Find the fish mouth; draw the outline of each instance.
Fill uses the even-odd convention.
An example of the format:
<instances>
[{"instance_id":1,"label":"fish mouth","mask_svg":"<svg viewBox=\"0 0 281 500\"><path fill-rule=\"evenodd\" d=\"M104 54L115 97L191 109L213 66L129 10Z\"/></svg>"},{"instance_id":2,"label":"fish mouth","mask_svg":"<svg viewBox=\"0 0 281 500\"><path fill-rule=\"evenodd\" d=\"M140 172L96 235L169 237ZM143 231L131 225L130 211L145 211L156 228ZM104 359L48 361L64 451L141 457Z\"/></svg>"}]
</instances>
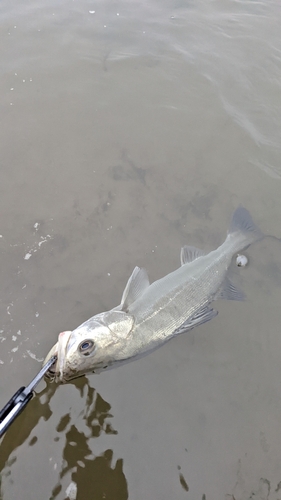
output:
<instances>
[{"instance_id":1,"label":"fish mouth","mask_svg":"<svg viewBox=\"0 0 281 500\"><path fill-rule=\"evenodd\" d=\"M44 375L44 378L47 379L52 382L55 380L55 376L57 371L58 361L58 341L51 349L45 358L43 362L43 366L52 358L50 357L56 356L57 359Z\"/></svg>"},{"instance_id":2,"label":"fish mouth","mask_svg":"<svg viewBox=\"0 0 281 500\"><path fill-rule=\"evenodd\" d=\"M50 381L61 382L61 383L65 381L64 376L64 367L66 356L67 346L70 336L72 332L70 331L66 331L60 333L58 337L58 341L51 349L47 355L43 363L45 365L49 360L52 356L56 356L56 361L48 370L45 375L45 379Z\"/></svg>"}]
</instances>

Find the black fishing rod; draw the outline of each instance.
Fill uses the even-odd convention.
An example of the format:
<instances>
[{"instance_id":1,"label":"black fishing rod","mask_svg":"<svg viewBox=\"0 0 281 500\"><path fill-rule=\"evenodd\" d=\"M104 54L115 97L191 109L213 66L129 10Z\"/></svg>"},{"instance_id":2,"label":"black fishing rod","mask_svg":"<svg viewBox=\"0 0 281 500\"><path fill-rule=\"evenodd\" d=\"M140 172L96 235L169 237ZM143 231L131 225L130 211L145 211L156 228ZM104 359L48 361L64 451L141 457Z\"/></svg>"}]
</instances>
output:
<instances>
[{"instance_id":1,"label":"black fishing rod","mask_svg":"<svg viewBox=\"0 0 281 500\"><path fill-rule=\"evenodd\" d=\"M42 368L38 374L34 378L27 387L21 387L11 398L0 412L0 437L5 433L8 428L16 418L23 410L32 398L34 394L33 392L35 388L42 379L51 366L54 364L58 357L53 356Z\"/></svg>"}]
</instances>

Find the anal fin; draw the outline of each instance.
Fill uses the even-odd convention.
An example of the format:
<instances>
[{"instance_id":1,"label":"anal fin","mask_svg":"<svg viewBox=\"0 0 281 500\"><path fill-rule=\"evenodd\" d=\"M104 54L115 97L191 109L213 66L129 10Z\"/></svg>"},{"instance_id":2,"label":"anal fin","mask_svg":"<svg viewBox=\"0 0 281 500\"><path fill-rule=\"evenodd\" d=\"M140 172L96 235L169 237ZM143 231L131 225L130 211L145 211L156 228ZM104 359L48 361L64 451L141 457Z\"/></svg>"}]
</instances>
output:
<instances>
[{"instance_id":1,"label":"anal fin","mask_svg":"<svg viewBox=\"0 0 281 500\"><path fill-rule=\"evenodd\" d=\"M226 277L221 287L215 296L214 300L224 299L227 300L236 300L241 301L245 300L246 296L244 292L234 285L228 277Z\"/></svg>"}]
</instances>

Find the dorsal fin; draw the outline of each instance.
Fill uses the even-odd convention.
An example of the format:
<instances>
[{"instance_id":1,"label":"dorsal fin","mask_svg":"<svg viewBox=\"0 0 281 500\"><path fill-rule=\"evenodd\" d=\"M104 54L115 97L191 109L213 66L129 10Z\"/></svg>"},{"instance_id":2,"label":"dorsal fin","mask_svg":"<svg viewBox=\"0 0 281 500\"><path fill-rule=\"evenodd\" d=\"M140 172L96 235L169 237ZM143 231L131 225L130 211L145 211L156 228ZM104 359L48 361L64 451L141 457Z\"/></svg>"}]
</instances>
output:
<instances>
[{"instance_id":1,"label":"dorsal fin","mask_svg":"<svg viewBox=\"0 0 281 500\"><path fill-rule=\"evenodd\" d=\"M132 274L129 279L126 286L122 296L120 308L121 310L126 311L131 304L135 302L150 285L148 276L146 270L143 268L135 267Z\"/></svg>"},{"instance_id":2,"label":"dorsal fin","mask_svg":"<svg viewBox=\"0 0 281 500\"><path fill-rule=\"evenodd\" d=\"M192 246L189 246L185 245L185 246L181 248L180 261L181 259L181 265L191 262L200 257L206 254L202 251L202 250Z\"/></svg>"}]
</instances>

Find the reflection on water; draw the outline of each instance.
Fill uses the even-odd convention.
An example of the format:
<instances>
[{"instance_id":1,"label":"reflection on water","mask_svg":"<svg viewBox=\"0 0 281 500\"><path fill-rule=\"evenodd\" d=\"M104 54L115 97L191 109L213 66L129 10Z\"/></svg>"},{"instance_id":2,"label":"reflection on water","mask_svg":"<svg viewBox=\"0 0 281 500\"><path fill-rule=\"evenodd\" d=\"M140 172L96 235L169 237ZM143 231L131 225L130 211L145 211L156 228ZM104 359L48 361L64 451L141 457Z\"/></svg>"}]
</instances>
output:
<instances>
[{"instance_id":1,"label":"reflection on water","mask_svg":"<svg viewBox=\"0 0 281 500\"><path fill-rule=\"evenodd\" d=\"M48 385L40 394L32 399L25 410L18 417L5 434L1 442L0 467L0 473L4 468L6 466L11 466L16 460L16 458L9 459L12 453L27 440L31 432L36 426L41 417L47 421L52 414L49 403L55 391L55 386ZM38 440L35 436L29 443L30 447Z\"/></svg>"},{"instance_id":2,"label":"reflection on water","mask_svg":"<svg viewBox=\"0 0 281 500\"><path fill-rule=\"evenodd\" d=\"M113 454L113 450L106 450L103 455L92 460L86 459L83 464L79 464L76 472L73 473L72 478L78 487L77 492L77 500L83 500L86 498L90 500L100 500L104 499L113 500L124 500L128 498L128 491L126 479L123 470L123 463L122 459L118 459L114 465L112 464ZM90 476L91 481L88 480Z\"/></svg>"},{"instance_id":3,"label":"reflection on water","mask_svg":"<svg viewBox=\"0 0 281 500\"><path fill-rule=\"evenodd\" d=\"M84 422L88 431L87 436L72 423L71 412L62 416L55 429L65 441L62 454L63 459L61 469L58 473L59 477L57 484L53 487L50 500L55 500L62 491L61 481L66 474L71 472L72 482L66 491L70 500L82 499L95 500L109 499L124 500L128 498L128 491L126 479L123 470L123 459L117 459L113 465L113 451L109 449L105 450L100 456L94 457L88 443L90 438L96 438L103 434L117 434L109 420L113 416L110 412L110 405L90 386L86 377L81 377L72 383L79 391L81 397L86 401L79 416ZM12 425L4 436L1 443L0 470L3 476L8 477L11 473L11 468L17 459L13 454L28 438L42 416L47 421L51 416L50 402L57 387L55 384L48 384L45 389L34 397L29 404L28 409L18 417L17 421ZM35 436L28 442L29 446L33 446L39 439ZM60 437L58 435L53 441L59 441ZM1 481L0 483L0 496L1 494Z\"/></svg>"}]
</instances>

